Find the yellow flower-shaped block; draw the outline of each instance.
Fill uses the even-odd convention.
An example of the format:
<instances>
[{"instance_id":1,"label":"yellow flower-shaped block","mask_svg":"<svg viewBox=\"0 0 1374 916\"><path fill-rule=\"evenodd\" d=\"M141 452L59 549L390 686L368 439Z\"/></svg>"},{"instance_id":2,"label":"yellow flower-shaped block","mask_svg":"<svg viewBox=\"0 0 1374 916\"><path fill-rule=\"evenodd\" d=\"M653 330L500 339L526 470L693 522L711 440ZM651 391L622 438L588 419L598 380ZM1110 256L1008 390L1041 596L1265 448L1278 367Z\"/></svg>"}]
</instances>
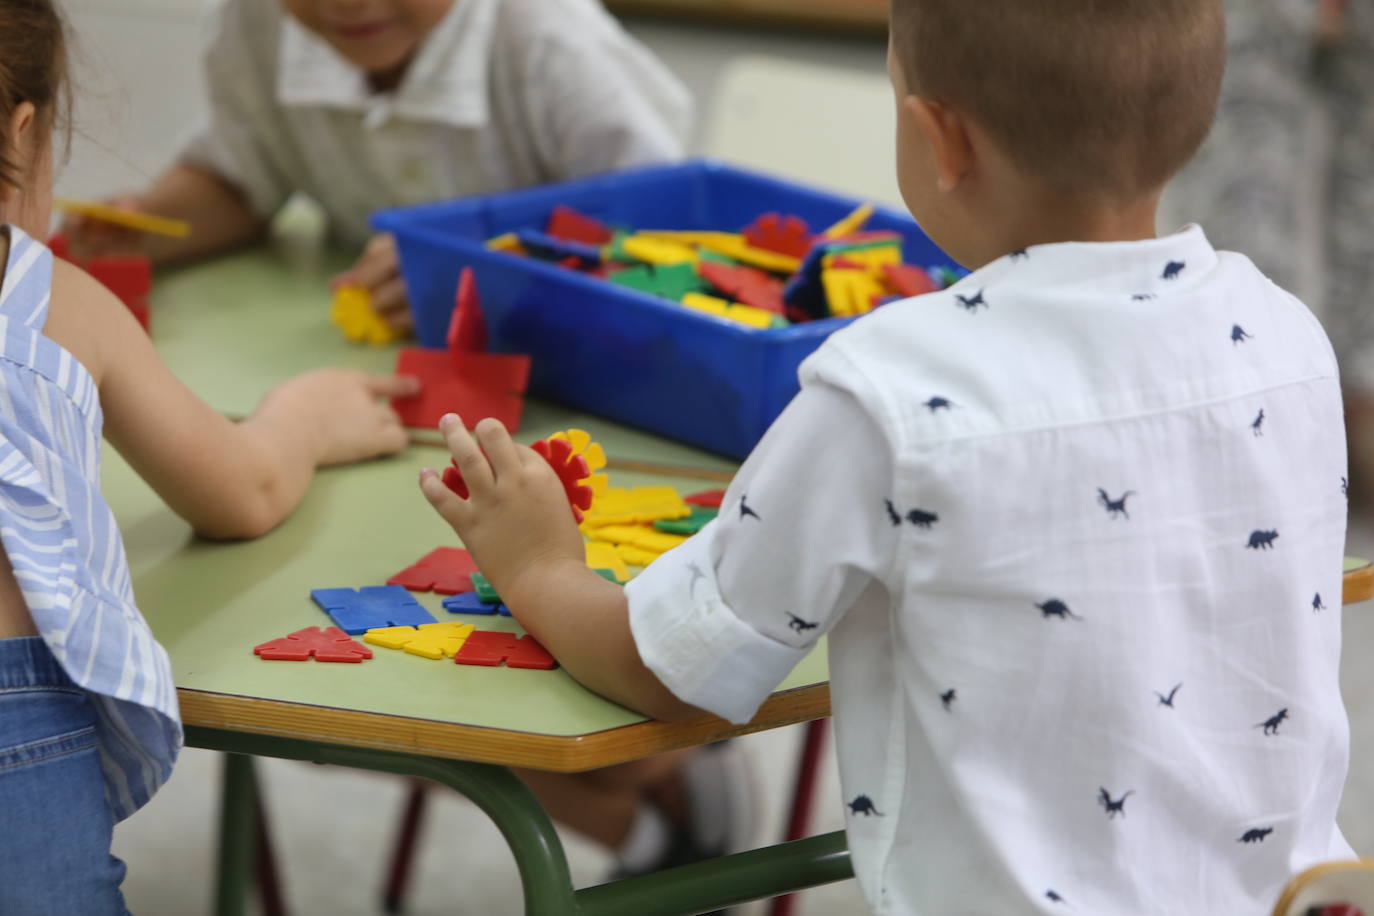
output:
<instances>
[{"instance_id":1,"label":"yellow flower-shaped block","mask_svg":"<svg viewBox=\"0 0 1374 916\"><path fill-rule=\"evenodd\" d=\"M436 660L446 657L453 657L475 630L476 625L453 622L440 622L413 627L405 626L370 629L363 634L364 642L390 649L404 649L405 652Z\"/></svg>"},{"instance_id":2,"label":"yellow flower-shaped block","mask_svg":"<svg viewBox=\"0 0 1374 916\"><path fill-rule=\"evenodd\" d=\"M388 344L398 339L399 335L372 307L368 290L357 286L343 286L335 293L331 306L330 318L342 331L346 338L352 341L380 345Z\"/></svg>"}]
</instances>

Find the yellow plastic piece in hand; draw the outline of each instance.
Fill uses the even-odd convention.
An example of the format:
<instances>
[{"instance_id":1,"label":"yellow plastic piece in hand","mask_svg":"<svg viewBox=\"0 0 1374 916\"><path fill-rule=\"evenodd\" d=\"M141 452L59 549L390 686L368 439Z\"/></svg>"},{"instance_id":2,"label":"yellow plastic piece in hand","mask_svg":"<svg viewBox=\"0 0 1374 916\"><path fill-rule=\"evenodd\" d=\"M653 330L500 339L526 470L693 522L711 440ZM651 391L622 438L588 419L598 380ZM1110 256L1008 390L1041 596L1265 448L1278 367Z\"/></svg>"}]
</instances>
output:
<instances>
[{"instance_id":1,"label":"yellow plastic piece in hand","mask_svg":"<svg viewBox=\"0 0 1374 916\"><path fill-rule=\"evenodd\" d=\"M331 306L330 319L340 328L347 339L356 342L365 342L375 345L383 345L398 340L399 334L372 307L368 290L357 286L343 286L335 293Z\"/></svg>"}]
</instances>

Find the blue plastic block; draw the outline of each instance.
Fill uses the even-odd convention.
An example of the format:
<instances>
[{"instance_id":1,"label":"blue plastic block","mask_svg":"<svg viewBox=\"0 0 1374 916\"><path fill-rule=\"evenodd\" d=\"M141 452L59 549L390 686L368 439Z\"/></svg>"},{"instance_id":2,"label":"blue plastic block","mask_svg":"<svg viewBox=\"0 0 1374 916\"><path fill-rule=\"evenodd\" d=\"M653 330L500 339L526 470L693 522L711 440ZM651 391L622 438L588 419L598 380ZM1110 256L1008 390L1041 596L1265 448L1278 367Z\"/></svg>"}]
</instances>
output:
<instances>
[{"instance_id":1,"label":"blue plastic block","mask_svg":"<svg viewBox=\"0 0 1374 916\"><path fill-rule=\"evenodd\" d=\"M583 267L601 264L601 250L596 246L557 238L532 229L520 229L515 233L522 246L531 256L549 261L560 261L569 257L578 258Z\"/></svg>"},{"instance_id":2,"label":"blue plastic block","mask_svg":"<svg viewBox=\"0 0 1374 916\"><path fill-rule=\"evenodd\" d=\"M554 206L564 204L608 224L646 229L739 231L767 211L793 214L815 226L829 226L852 211L860 201L708 160L619 172L554 184L375 213L373 226L396 235L404 278L420 345L443 348L461 269L473 266L479 282L492 351L529 354L534 362L528 392L731 457L744 457L798 390L797 367L830 333L855 319L829 319L764 330L735 325L644 293L542 261L485 249L485 241L503 233L544 227ZM952 263L905 213L879 206L865 229L898 231L907 261L923 265Z\"/></svg>"},{"instance_id":3,"label":"blue plastic block","mask_svg":"<svg viewBox=\"0 0 1374 916\"><path fill-rule=\"evenodd\" d=\"M350 635L358 635L369 629L397 626L415 626L437 622L433 615L415 600L407 589L401 586L369 586L357 590L346 588L313 589L310 596L334 621L336 625Z\"/></svg>"},{"instance_id":4,"label":"blue plastic block","mask_svg":"<svg viewBox=\"0 0 1374 916\"><path fill-rule=\"evenodd\" d=\"M452 613L491 615L496 614L501 605L484 602L476 591L459 593L444 599L442 604L445 609Z\"/></svg>"}]
</instances>

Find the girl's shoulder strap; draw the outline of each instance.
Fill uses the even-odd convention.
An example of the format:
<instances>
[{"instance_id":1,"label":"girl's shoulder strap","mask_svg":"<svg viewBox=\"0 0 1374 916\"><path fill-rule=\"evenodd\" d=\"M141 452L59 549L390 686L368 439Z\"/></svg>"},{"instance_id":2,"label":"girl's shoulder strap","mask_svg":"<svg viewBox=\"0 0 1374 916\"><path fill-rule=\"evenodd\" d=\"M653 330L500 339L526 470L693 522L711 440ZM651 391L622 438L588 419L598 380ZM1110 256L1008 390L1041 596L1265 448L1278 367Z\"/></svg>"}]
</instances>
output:
<instances>
[{"instance_id":1,"label":"girl's shoulder strap","mask_svg":"<svg viewBox=\"0 0 1374 916\"><path fill-rule=\"evenodd\" d=\"M12 224L0 226L8 237L9 247L0 288L0 313L9 319L40 331L46 324L52 282L53 256L49 249Z\"/></svg>"}]
</instances>

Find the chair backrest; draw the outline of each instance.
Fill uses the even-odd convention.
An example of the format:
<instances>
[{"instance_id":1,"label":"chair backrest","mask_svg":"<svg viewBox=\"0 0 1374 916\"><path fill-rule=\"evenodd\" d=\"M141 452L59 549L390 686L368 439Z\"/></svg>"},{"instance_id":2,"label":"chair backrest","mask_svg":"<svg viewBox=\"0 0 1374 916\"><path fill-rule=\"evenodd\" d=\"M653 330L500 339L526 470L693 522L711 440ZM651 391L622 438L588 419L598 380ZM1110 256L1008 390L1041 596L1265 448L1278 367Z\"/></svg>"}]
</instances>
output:
<instances>
[{"instance_id":1,"label":"chair backrest","mask_svg":"<svg viewBox=\"0 0 1374 916\"><path fill-rule=\"evenodd\" d=\"M1273 916L1308 916L1311 912L1325 916L1374 916L1374 860L1364 859L1324 863L1308 868L1290 881L1275 907ZM1350 908L1343 910L1338 907L1343 904Z\"/></svg>"},{"instance_id":2,"label":"chair backrest","mask_svg":"<svg viewBox=\"0 0 1374 916\"><path fill-rule=\"evenodd\" d=\"M885 76L836 67L761 56L743 56L732 61L720 78L702 141L707 155L870 200L902 207L894 167L895 125L893 92Z\"/></svg>"}]
</instances>

